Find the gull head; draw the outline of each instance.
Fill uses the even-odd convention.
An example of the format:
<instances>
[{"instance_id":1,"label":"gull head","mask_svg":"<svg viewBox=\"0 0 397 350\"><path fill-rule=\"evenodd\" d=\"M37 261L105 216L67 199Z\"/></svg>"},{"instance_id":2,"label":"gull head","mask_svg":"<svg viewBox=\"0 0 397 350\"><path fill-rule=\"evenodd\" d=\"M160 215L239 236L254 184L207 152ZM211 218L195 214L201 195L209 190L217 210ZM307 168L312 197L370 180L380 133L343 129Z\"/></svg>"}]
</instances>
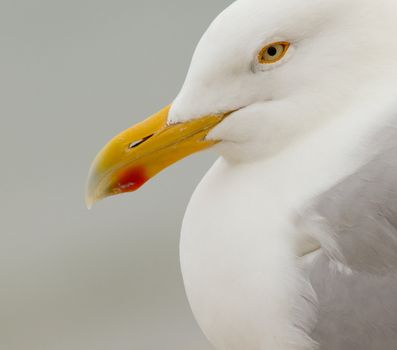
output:
<instances>
[{"instance_id":1,"label":"gull head","mask_svg":"<svg viewBox=\"0 0 397 350\"><path fill-rule=\"evenodd\" d=\"M179 122L207 114L235 110L233 114L210 132L207 139L218 139L224 141L218 147L225 156L240 160L274 154L311 130L342 114L355 103L366 103L379 93L382 86L396 81L397 47L394 37L397 33L395 17L397 6L391 1L341 0L239 0L228 8L214 21L197 46L184 86L173 103L169 118L171 122ZM288 46L277 44L286 42Z\"/></svg>"},{"instance_id":2,"label":"gull head","mask_svg":"<svg viewBox=\"0 0 397 350\"><path fill-rule=\"evenodd\" d=\"M172 104L141 123L126 130L112 139L98 155L91 168L87 188L87 203L91 204L104 197L135 190L160 171L178 160L198 151L214 146L227 159L239 162L249 161L273 156L309 133L344 115L355 106L375 103L386 95L394 93L397 80L397 42L393 39L397 31L397 4L391 0L281 0L276 2L268 0L238 0L217 17L203 36L196 49L183 87Z\"/></svg>"}]
</instances>

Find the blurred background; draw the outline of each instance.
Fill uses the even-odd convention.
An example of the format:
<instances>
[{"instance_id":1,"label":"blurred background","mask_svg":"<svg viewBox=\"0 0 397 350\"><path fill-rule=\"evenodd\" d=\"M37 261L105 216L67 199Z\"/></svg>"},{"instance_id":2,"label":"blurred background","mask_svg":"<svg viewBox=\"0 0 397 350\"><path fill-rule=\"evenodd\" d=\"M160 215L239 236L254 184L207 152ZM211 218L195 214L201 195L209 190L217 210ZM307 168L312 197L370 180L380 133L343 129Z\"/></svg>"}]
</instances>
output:
<instances>
[{"instance_id":1,"label":"blurred background","mask_svg":"<svg viewBox=\"0 0 397 350\"><path fill-rule=\"evenodd\" d=\"M1 117L0 242L0 350L122 350L169 349L210 350L210 346L194 321L185 296L179 267L178 244L180 227L186 205L194 188L214 160L216 155L208 153L196 155L168 169L136 193L105 200L88 212L84 203L84 187L89 165L95 155L110 137L136 122L148 116L173 100L182 84L194 49L201 35L215 16L232 1L228 0L111 0L0 0L0 113Z\"/></svg>"}]
</instances>

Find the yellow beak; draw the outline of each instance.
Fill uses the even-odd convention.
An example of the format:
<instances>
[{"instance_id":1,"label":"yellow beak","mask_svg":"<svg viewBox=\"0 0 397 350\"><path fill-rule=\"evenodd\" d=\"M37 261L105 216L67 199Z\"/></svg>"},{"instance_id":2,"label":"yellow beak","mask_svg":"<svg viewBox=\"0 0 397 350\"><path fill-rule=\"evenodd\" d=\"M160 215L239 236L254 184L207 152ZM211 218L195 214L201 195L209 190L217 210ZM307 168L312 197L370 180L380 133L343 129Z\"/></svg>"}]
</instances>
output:
<instances>
[{"instance_id":1,"label":"yellow beak","mask_svg":"<svg viewBox=\"0 0 397 350\"><path fill-rule=\"evenodd\" d=\"M214 145L218 141L208 141L204 139L211 129L223 120L230 113L207 116L181 123L167 124L168 114L171 106L167 106L159 112L140 123L124 131L110 141L96 157L91 167L87 184L86 197L87 206L91 207L96 201L106 197L136 190L152 177L168 166L189 155Z\"/></svg>"}]
</instances>

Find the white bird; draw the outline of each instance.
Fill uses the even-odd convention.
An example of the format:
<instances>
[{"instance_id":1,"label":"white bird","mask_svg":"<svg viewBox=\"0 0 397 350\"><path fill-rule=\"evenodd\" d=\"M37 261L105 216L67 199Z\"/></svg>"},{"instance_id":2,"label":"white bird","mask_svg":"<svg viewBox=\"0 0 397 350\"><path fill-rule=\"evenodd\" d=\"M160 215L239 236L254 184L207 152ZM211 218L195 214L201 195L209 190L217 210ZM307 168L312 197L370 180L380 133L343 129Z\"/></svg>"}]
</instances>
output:
<instances>
[{"instance_id":1,"label":"white bird","mask_svg":"<svg viewBox=\"0 0 397 350\"><path fill-rule=\"evenodd\" d=\"M98 156L91 169L86 199L90 204L106 196L134 190L165 167L193 152L212 146L221 155L194 192L184 218L180 247L181 263L185 286L192 309L202 329L217 350L389 350L397 349L397 162L397 2L392 0L238 0L216 18L198 45L184 85L172 104L142 123L125 131L110 142Z\"/></svg>"}]
</instances>

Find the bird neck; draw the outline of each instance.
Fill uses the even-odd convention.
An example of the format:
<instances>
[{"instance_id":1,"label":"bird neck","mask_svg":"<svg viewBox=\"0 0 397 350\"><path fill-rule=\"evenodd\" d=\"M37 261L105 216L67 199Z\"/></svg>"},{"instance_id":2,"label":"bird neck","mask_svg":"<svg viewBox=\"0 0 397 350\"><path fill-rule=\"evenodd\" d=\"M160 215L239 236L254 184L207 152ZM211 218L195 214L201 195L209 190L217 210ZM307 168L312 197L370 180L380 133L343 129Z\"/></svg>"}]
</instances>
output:
<instances>
[{"instance_id":1,"label":"bird neck","mask_svg":"<svg viewBox=\"0 0 397 350\"><path fill-rule=\"evenodd\" d=\"M220 349L273 349L292 350L288 344L294 343L305 344L301 349L311 349L310 341L299 329L309 329L312 323L312 292L303 280L297 256L301 255L313 248L307 240L306 232L302 232L294 220L311 200L359 168L368 159L368 144L388 118L362 111L347 118L335 118L334 122L312 133L293 146L274 157L247 162L231 162L221 157L207 174L195 191L185 215L180 243L181 263L187 294L193 310L203 330L215 346ZM297 313L308 317L296 319L297 309L305 311ZM288 337L284 337L288 328Z\"/></svg>"}]
</instances>

